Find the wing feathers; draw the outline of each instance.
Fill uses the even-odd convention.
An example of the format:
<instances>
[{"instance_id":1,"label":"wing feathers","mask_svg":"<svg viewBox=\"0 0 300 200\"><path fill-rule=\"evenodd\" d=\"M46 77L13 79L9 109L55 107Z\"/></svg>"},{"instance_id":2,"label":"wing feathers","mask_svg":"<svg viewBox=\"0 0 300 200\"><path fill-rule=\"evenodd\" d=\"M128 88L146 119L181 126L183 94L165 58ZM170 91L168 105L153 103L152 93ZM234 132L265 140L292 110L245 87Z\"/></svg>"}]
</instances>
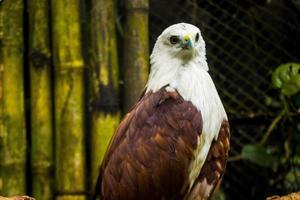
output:
<instances>
[{"instance_id":1,"label":"wing feathers","mask_svg":"<svg viewBox=\"0 0 300 200\"><path fill-rule=\"evenodd\" d=\"M195 151L197 147L197 139L200 135L202 131L202 119L201 115L191 103L183 100L178 94L172 94L165 92L163 89L155 93L147 93L124 119L113 137L108 150L103 161L98 181L100 186L102 200L141 199L147 200L158 199L168 199L204 200L209 198L221 181L225 168L228 155L229 145L229 126L227 121L223 121L217 140L212 143L206 160L202 168L199 176L196 180L189 194L184 195L188 190L188 169L191 161L195 159Z\"/></svg>"},{"instance_id":2,"label":"wing feathers","mask_svg":"<svg viewBox=\"0 0 300 200\"><path fill-rule=\"evenodd\" d=\"M155 93L148 92L124 119L113 137L110 145L102 164L99 180L101 187L101 200L118 200L125 199L141 199L145 200L160 199L183 199L179 191L187 191L181 187L185 184L183 180L187 180L189 164L194 158L194 152L197 146L197 137L201 134L202 128L202 120L201 113L189 102L183 100L177 93L171 94L167 92L163 89Z\"/></svg>"},{"instance_id":3,"label":"wing feathers","mask_svg":"<svg viewBox=\"0 0 300 200\"><path fill-rule=\"evenodd\" d=\"M212 142L207 158L202 168L199 176L196 180L190 194L187 195L185 199L190 200L205 200L211 197L213 193L219 185L222 179L225 170L227 158L228 158L228 153L230 144L229 142L230 138L229 125L227 121L223 121L217 140Z\"/></svg>"}]
</instances>

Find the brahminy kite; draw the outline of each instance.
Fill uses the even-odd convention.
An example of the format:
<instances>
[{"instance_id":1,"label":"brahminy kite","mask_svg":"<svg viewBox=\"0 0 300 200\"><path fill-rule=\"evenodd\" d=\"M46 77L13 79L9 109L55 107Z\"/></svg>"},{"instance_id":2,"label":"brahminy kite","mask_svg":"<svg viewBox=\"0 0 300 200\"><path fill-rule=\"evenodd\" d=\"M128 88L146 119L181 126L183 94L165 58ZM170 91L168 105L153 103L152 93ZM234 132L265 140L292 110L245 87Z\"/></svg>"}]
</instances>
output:
<instances>
[{"instance_id":1,"label":"brahminy kite","mask_svg":"<svg viewBox=\"0 0 300 200\"><path fill-rule=\"evenodd\" d=\"M96 196L100 194L101 200L200 200L209 199L221 182L225 169L230 143L229 125L226 113L215 86L208 72L208 65L206 59L205 43L198 28L193 25L185 23L179 23L166 28L157 39L150 58L151 70L144 94L122 121L112 138L101 166L96 188Z\"/></svg>"}]
</instances>

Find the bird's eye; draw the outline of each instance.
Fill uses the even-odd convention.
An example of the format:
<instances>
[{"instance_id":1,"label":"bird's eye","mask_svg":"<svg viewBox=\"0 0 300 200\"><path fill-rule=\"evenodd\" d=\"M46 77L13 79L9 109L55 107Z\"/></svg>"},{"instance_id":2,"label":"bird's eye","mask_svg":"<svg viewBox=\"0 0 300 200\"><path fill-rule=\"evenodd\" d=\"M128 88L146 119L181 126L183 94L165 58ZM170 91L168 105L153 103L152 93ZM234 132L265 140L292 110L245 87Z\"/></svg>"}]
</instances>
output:
<instances>
[{"instance_id":1,"label":"bird's eye","mask_svg":"<svg viewBox=\"0 0 300 200\"><path fill-rule=\"evenodd\" d=\"M196 42L198 42L199 38L199 33L197 33L195 39Z\"/></svg>"},{"instance_id":2,"label":"bird's eye","mask_svg":"<svg viewBox=\"0 0 300 200\"><path fill-rule=\"evenodd\" d=\"M170 39L169 39L171 44L176 44L180 41L179 40L178 36L171 36Z\"/></svg>"}]
</instances>

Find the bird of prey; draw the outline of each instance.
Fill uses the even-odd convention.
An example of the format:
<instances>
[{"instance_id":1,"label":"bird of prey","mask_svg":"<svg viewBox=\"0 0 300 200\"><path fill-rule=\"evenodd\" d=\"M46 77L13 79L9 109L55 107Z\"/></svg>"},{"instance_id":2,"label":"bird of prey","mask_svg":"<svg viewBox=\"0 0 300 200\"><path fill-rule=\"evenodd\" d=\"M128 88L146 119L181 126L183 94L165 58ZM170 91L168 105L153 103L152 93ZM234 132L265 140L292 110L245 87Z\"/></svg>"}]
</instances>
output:
<instances>
[{"instance_id":1,"label":"bird of prey","mask_svg":"<svg viewBox=\"0 0 300 200\"><path fill-rule=\"evenodd\" d=\"M208 65L206 59L205 43L198 28L193 25L185 23L179 23L166 28L158 38L156 42L150 57L151 70L144 94L122 121L112 138L101 166L96 188L95 196L99 195L102 200L204 200L210 198L222 180L228 156L230 132L226 113L214 84L208 72Z\"/></svg>"}]
</instances>

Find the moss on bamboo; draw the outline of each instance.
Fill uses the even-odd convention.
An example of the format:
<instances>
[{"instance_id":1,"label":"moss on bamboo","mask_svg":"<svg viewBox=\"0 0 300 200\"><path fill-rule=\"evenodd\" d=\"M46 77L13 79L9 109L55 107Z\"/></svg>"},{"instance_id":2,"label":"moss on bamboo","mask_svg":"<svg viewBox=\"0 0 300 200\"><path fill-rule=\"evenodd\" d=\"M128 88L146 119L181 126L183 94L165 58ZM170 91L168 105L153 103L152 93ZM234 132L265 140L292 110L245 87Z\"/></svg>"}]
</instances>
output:
<instances>
[{"instance_id":1,"label":"moss on bamboo","mask_svg":"<svg viewBox=\"0 0 300 200\"><path fill-rule=\"evenodd\" d=\"M0 105L0 193L8 196L25 193L25 186L26 178L25 174L26 170L25 164L26 160L26 148L24 102L23 75L23 0L11 0L9 1L2 1L0 9L0 38L1 42L0 51Z\"/></svg>"},{"instance_id":2,"label":"moss on bamboo","mask_svg":"<svg viewBox=\"0 0 300 200\"><path fill-rule=\"evenodd\" d=\"M98 116L94 116L97 114L93 114L92 126L91 153L91 163L92 171L91 175L92 179L92 189L94 186L97 178L99 174L99 168L108 145L111 137L119 123L120 116L119 112L114 114L99 114Z\"/></svg>"},{"instance_id":3,"label":"moss on bamboo","mask_svg":"<svg viewBox=\"0 0 300 200\"><path fill-rule=\"evenodd\" d=\"M141 93L144 88L148 75L148 60L149 56L148 47L148 8L149 4L148 0L126 0L127 12L127 20L125 29L124 60L124 112L128 111L131 106L136 102Z\"/></svg>"},{"instance_id":4,"label":"moss on bamboo","mask_svg":"<svg viewBox=\"0 0 300 200\"><path fill-rule=\"evenodd\" d=\"M115 25L115 2L110 0L93 0L92 3L91 27L92 41L91 40L92 48L91 56L92 58L91 62L92 82L92 118L91 125L92 129L91 140L91 166L92 170L91 174L92 180L92 185L94 185L99 172L99 168L109 141L119 122L120 115L118 98L119 96L119 79L118 60Z\"/></svg>"},{"instance_id":5,"label":"moss on bamboo","mask_svg":"<svg viewBox=\"0 0 300 200\"><path fill-rule=\"evenodd\" d=\"M48 7L49 3L48 0L42 0L38 1L32 0L28 0L29 20L29 50L30 72L31 107L31 154L32 188L32 194L36 199L53 200L53 136L52 107L52 102L50 72L50 47L49 42Z\"/></svg>"},{"instance_id":6,"label":"moss on bamboo","mask_svg":"<svg viewBox=\"0 0 300 200\"><path fill-rule=\"evenodd\" d=\"M83 62L81 48L79 0L51 0L52 10L53 55L55 68L55 113L56 135L56 189L59 194L55 199L65 200L86 199L83 195L75 195L67 196L63 194L76 193L85 191L85 169L84 114L84 85Z\"/></svg>"},{"instance_id":7,"label":"moss on bamboo","mask_svg":"<svg viewBox=\"0 0 300 200\"><path fill-rule=\"evenodd\" d=\"M55 102L56 106L55 110L56 128L56 184L59 193L80 192L84 191L85 187L85 174L84 135L83 137L84 129L84 112L83 97L84 93L83 86L83 77L82 70L76 69L74 72L70 70L56 73L55 93L56 97Z\"/></svg>"}]
</instances>

